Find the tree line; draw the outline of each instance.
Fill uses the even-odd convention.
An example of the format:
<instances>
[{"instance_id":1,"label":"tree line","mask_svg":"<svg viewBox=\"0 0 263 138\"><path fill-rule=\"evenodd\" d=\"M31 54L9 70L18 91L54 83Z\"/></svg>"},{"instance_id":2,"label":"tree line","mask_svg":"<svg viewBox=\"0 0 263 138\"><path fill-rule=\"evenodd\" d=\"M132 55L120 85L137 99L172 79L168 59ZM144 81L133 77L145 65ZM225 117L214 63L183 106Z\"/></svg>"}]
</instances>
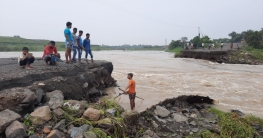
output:
<instances>
[{"instance_id":1,"label":"tree line","mask_svg":"<svg viewBox=\"0 0 263 138\"><path fill-rule=\"evenodd\" d=\"M238 33L234 31L228 34L228 36L231 38L223 38L215 39L211 40L209 36L202 36L204 37L197 36L192 39L189 42L187 37L183 37L179 40L172 40L169 45L169 50L174 49L178 47L184 47L182 46L186 43L193 43L194 47L194 48L198 48L202 46L202 43L206 44L210 43L214 43L216 46L220 44L218 43L239 43L243 41L243 42L247 43L248 46L259 49L263 49L263 29L260 31L256 31L252 30L244 31L240 33Z\"/></svg>"}]
</instances>

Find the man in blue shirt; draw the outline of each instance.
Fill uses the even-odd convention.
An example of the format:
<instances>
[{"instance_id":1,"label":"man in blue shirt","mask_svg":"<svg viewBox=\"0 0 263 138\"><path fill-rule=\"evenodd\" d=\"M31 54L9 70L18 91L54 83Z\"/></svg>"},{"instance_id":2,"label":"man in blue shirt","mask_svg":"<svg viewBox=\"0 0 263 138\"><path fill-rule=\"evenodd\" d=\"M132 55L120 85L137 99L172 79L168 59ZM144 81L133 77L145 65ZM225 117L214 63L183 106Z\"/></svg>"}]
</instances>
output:
<instances>
[{"instance_id":1,"label":"man in blue shirt","mask_svg":"<svg viewBox=\"0 0 263 138\"><path fill-rule=\"evenodd\" d=\"M83 46L83 42L81 37L83 33L82 29L81 31L80 29L79 34L77 37L78 49L77 47L78 54L78 58L80 65L81 63L82 50L84 49Z\"/></svg>"},{"instance_id":2,"label":"man in blue shirt","mask_svg":"<svg viewBox=\"0 0 263 138\"><path fill-rule=\"evenodd\" d=\"M66 46L66 50L65 55L66 59L66 63L71 63L71 51L73 48L73 44L74 42L72 34L70 30L72 26L72 23L71 22L67 22L66 25L67 26L64 31L64 35L66 39L66 43L65 41Z\"/></svg>"},{"instance_id":3,"label":"man in blue shirt","mask_svg":"<svg viewBox=\"0 0 263 138\"><path fill-rule=\"evenodd\" d=\"M83 46L85 50L85 58L87 63L89 64L88 61L87 56L88 58L88 54L90 54L91 60L93 64L93 55L91 49L90 43L90 39L88 38L90 38L90 34L88 33L87 32L86 37L83 42Z\"/></svg>"}]
</instances>

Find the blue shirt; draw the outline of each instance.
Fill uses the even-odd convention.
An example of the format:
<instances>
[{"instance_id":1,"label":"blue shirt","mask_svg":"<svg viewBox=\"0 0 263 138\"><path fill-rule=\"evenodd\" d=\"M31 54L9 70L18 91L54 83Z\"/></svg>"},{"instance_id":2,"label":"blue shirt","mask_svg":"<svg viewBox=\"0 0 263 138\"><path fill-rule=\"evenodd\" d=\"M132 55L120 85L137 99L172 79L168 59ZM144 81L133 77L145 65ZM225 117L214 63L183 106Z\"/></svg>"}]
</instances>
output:
<instances>
[{"instance_id":1,"label":"blue shirt","mask_svg":"<svg viewBox=\"0 0 263 138\"><path fill-rule=\"evenodd\" d=\"M81 37L82 36L77 36L77 41L79 42L80 46L83 46L83 41Z\"/></svg>"},{"instance_id":2,"label":"blue shirt","mask_svg":"<svg viewBox=\"0 0 263 138\"><path fill-rule=\"evenodd\" d=\"M87 50L91 50L90 45L90 39L84 39L83 43L83 47Z\"/></svg>"},{"instance_id":3,"label":"blue shirt","mask_svg":"<svg viewBox=\"0 0 263 138\"><path fill-rule=\"evenodd\" d=\"M69 38L71 43L73 44L74 43L72 34L69 28L66 28L64 31L64 37L65 35L65 38L67 34ZM66 38L66 42L68 42L67 38Z\"/></svg>"}]
</instances>

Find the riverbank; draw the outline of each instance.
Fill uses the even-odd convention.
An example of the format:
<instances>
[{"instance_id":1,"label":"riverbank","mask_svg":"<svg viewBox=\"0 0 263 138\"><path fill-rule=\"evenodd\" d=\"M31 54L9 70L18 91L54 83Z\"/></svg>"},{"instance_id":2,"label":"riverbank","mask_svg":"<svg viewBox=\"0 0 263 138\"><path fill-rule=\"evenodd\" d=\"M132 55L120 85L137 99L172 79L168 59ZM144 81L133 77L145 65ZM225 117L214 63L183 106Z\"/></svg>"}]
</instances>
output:
<instances>
[{"instance_id":1,"label":"riverbank","mask_svg":"<svg viewBox=\"0 0 263 138\"><path fill-rule=\"evenodd\" d=\"M186 58L191 58L208 60L214 62L220 63L239 64L259 65L262 65L263 63L263 50L256 49L250 48L252 47L244 46L246 47L242 47L242 49L238 50L185 50L181 51L178 55L176 52L175 57Z\"/></svg>"}]
</instances>

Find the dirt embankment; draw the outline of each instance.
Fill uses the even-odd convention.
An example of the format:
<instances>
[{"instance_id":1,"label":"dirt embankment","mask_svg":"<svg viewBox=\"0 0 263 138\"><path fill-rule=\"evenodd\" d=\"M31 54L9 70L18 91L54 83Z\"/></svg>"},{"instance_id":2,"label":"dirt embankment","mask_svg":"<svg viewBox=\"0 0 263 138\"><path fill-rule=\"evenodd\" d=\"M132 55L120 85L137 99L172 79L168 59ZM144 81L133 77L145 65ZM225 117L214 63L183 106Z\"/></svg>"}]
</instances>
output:
<instances>
[{"instance_id":1,"label":"dirt embankment","mask_svg":"<svg viewBox=\"0 0 263 138\"><path fill-rule=\"evenodd\" d=\"M262 65L263 63L263 61L261 60L256 59L247 52L245 52L237 50L232 50L234 51L228 50L223 51L217 50L213 50L209 51L209 50L198 51L192 50L185 50L180 53L181 54L176 55L176 57L185 58L191 58L208 60L214 62L222 63L237 64L241 64L258 65Z\"/></svg>"},{"instance_id":2,"label":"dirt embankment","mask_svg":"<svg viewBox=\"0 0 263 138\"><path fill-rule=\"evenodd\" d=\"M19 113L25 110L31 110L33 109L28 107L34 107L35 102L33 97L38 97L39 101L41 96L41 95L56 90L62 91L65 99L81 100L86 99L91 100L95 99L92 97L100 96L104 94L103 90L108 87L115 86L115 80L110 76L113 70L113 66L111 62L101 61L96 61L95 64L88 64L81 65L77 64L66 64L62 62L57 67L53 66L47 67L43 66L42 60L38 60L31 66L35 66L33 70L28 70L22 69L17 66L17 59L0 59L0 70L1 74L0 87L0 111L5 109L9 109ZM34 92L35 95L32 95L31 92Z\"/></svg>"}]
</instances>

